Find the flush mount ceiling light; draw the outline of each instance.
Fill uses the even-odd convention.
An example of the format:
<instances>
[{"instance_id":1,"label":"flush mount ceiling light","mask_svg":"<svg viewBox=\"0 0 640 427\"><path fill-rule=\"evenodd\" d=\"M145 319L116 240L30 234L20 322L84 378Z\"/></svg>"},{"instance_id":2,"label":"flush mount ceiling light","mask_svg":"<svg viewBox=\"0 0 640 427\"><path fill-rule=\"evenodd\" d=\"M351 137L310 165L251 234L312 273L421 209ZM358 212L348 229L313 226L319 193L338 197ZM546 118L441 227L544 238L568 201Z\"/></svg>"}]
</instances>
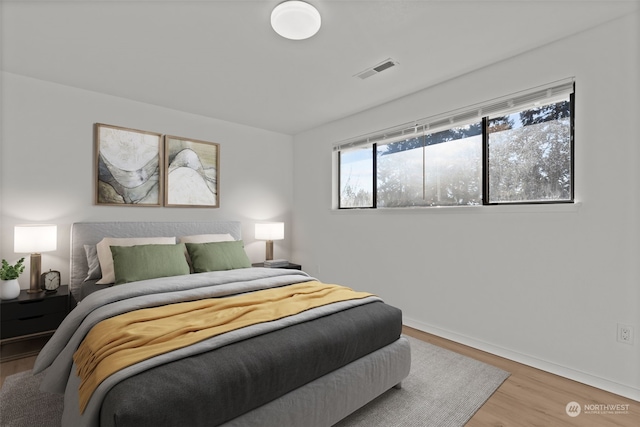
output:
<instances>
[{"instance_id":1,"label":"flush mount ceiling light","mask_svg":"<svg viewBox=\"0 0 640 427\"><path fill-rule=\"evenodd\" d=\"M319 31L321 24L321 17L317 9L310 4L302 1L290 0L279 4L273 10L271 16L271 25L276 32L283 37L294 40L301 40L306 39L314 35Z\"/></svg>"}]
</instances>

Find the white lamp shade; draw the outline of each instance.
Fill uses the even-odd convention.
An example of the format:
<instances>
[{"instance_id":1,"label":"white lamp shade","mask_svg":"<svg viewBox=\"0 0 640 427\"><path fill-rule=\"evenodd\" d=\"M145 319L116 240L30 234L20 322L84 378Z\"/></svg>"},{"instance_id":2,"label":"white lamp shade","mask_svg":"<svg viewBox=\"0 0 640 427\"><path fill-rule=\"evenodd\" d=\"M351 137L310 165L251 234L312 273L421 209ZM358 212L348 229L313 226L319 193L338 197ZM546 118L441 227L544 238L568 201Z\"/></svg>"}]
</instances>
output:
<instances>
[{"instance_id":1,"label":"white lamp shade","mask_svg":"<svg viewBox=\"0 0 640 427\"><path fill-rule=\"evenodd\" d=\"M306 39L314 35L319 31L321 24L321 17L317 9L310 4L302 1L290 0L281 3L274 8L271 15L271 24L276 33L288 39L297 40L301 40Z\"/></svg>"},{"instance_id":2,"label":"white lamp shade","mask_svg":"<svg viewBox=\"0 0 640 427\"><path fill-rule=\"evenodd\" d=\"M284 239L284 223L280 222L274 223L259 223L255 224L255 238L258 240L280 240Z\"/></svg>"},{"instance_id":3,"label":"white lamp shade","mask_svg":"<svg viewBox=\"0 0 640 427\"><path fill-rule=\"evenodd\" d=\"M14 229L14 253L38 253L57 250L57 226L50 224L26 224L24 225L16 225Z\"/></svg>"}]
</instances>

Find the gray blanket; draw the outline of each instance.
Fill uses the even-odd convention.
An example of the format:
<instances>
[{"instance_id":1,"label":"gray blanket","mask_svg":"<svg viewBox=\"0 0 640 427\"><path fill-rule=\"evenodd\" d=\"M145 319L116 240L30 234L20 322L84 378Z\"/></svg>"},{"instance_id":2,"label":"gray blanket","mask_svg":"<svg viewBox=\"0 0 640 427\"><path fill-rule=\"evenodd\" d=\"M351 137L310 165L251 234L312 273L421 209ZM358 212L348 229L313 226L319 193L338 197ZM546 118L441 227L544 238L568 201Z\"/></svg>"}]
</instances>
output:
<instances>
[{"instance_id":1,"label":"gray blanket","mask_svg":"<svg viewBox=\"0 0 640 427\"><path fill-rule=\"evenodd\" d=\"M90 328L103 319L135 309L210 297L219 297L307 281L311 279L306 273L290 270L248 268L223 272L206 273L136 282L110 288L90 295L73 310L41 352L34 367L34 374L47 368L47 374L41 386L42 390L57 393L65 393L65 408L63 416L63 425L84 426L97 426L102 399L113 386L124 379L156 366L191 355L197 354L257 335L358 305L369 303L378 299L374 297L358 300L342 302L322 307L280 320L252 326L203 341L195 345L152 358L118 372L107 379L96 389L84 413L80 415L78 407L78 380L72 360L73 354Z\"/></svg>"}]
</instances>

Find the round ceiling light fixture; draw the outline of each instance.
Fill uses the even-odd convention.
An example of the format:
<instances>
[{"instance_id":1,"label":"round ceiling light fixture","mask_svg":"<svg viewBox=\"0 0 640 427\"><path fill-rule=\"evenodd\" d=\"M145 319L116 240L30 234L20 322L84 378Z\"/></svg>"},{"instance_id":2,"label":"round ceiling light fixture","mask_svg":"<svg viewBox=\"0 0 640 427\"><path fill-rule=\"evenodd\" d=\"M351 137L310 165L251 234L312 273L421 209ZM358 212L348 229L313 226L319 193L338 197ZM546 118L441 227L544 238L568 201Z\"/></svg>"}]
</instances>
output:
<instances>
[{"instance_id":1,"label":"round ceiling light fixture","mask_svg":"<svg viewBox=\"0 0 640 427\"><path fill-rule=\"evenodd\" d=\"M317 9L310 4L302 1L294 0L288 0L277 5L273 10L271 16L271 24L273 28L280 36L293 40L301 40L309 38L316 34L319 30L321 25L321 17Z\"/></svg>"}]
</instances>

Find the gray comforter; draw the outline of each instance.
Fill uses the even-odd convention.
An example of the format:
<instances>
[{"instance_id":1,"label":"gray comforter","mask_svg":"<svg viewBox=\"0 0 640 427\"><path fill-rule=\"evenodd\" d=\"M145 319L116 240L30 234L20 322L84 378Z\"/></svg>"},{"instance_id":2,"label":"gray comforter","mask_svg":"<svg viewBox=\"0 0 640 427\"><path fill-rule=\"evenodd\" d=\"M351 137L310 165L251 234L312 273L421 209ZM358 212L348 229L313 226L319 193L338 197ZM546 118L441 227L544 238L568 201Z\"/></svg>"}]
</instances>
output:
<instances>
[{"instance_id":1,"label":"gray comforter","mask_svg":"<svg viewBox=\"0 0 640 427\"><path fill-rule=\"evenodd\" d=\"M189 356L199 354L251 337L263 334L353 307L379 301L378 297L342 302L322 307L280 320L252 326L203 341L195 345L152 358L118 372L105 380L95 391L84 413L80 415L78 407L78 379L72 359L73 354L91 327L103 319L135 309L203 298L225 296L312 280L307 274L299 271L289 270L248 268L223 272L205 273L143 281L112 287L90 295L71 312L37 358L33 373L48 370L41 387L43 391L65 394L65 407L63 415L63 426L98 426L101 406L104 398L111 389L123 380L150 369Z\"/></svg>"}]
</instances>

